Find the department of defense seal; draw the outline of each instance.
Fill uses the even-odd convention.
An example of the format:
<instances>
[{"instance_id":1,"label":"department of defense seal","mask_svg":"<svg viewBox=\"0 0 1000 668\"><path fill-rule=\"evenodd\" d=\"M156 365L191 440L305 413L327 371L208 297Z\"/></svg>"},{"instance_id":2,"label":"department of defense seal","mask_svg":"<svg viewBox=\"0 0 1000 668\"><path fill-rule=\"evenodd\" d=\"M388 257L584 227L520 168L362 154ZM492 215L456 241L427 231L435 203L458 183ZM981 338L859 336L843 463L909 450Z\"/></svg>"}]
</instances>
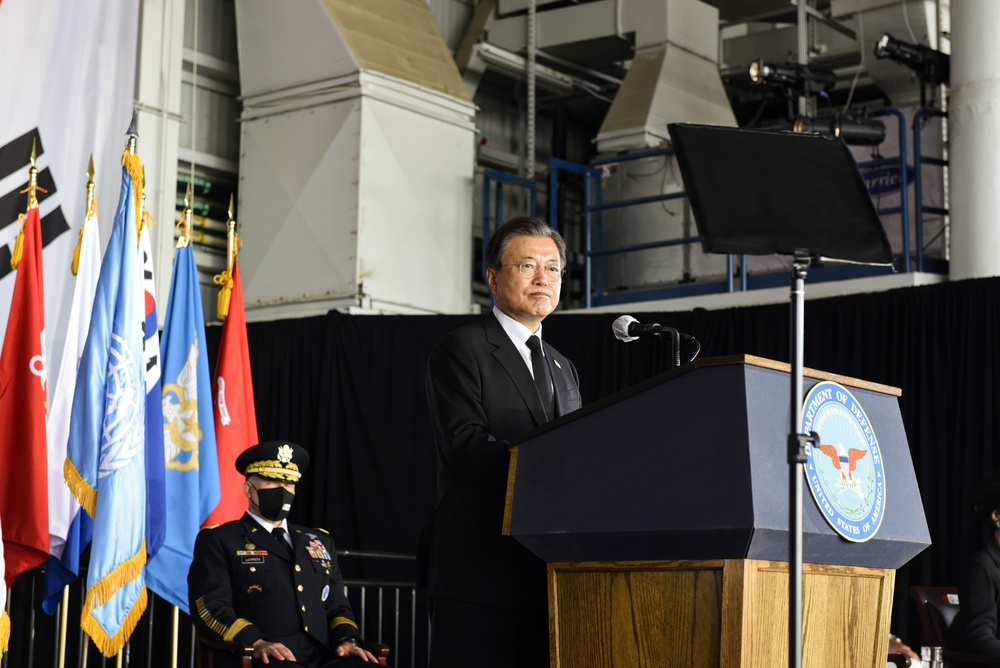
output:
<instances>
[{"instance_id":1,"label":"department of defense seal","mask_svg":"<svg viewBox=\"0 0 1000 668\"><path fill-rule=\"evenodd\" d=\"M806 446L805 476L815 501L826 520L837 533L852 542L864 542L872 538L879 528L885 512L886 490L883 460L874 429L860 403L846 388L834 382L824 381L813 386L805 398L800 423L802 433L816 432L820 436L816 447Z\"/></svg>"}]
</instances>

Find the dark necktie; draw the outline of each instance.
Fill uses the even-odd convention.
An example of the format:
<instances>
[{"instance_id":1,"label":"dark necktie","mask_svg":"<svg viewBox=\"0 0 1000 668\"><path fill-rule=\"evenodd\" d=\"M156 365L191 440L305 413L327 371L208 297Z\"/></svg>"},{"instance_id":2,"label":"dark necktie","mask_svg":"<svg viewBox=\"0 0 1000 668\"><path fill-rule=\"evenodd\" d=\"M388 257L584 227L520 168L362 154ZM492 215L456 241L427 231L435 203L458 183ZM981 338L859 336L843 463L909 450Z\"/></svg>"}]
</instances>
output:
<instances>
[{"instance_id":1,"label":"dark necktie","mask_svg":"<svg viewBox=\"0 0 1000 668\"><path fill-rule=\"evenodd\" d=\"M534 335L528 337L526 344L531 351L531 362L534 381L548 418L552 419L554 415L553 389L551 376L542 351L540 338Z\"/></svg>"},{"instance_id":2,"label":"dark necktie","mask_svg":"<svg viewBox=\"0 0 1000 668\"><path fill-rule=\"evenodd\" d=\"M271 529L271 533L279 543L283 546L288 547L288 542L285 537L285 531L282 526L277 526Z\"/></svg>"}]
</instances>

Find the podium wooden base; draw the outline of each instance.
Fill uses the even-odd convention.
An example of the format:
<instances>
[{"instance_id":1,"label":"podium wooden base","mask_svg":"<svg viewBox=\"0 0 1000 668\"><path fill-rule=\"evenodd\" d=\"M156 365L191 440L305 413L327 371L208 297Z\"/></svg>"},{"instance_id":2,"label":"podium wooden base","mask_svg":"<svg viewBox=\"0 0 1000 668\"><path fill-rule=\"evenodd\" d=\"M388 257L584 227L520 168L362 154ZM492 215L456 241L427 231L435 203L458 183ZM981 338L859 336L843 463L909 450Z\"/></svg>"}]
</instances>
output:
<instances>
[{"instance_id":1,"label":"podium wooden base","mask_svg":"<svg viewBox=\"0 0 1000 668\"><path fill-rule=\"evenodd\" d=\"M772 668L788 665L788 567L786 562L750 560L552 563L548 566L551 664L553 668L671 667ZM857 567L805 564L803 580L803 668L827 668L834 666L885 668L895 570Z\"/></svg>"}]
</instances>

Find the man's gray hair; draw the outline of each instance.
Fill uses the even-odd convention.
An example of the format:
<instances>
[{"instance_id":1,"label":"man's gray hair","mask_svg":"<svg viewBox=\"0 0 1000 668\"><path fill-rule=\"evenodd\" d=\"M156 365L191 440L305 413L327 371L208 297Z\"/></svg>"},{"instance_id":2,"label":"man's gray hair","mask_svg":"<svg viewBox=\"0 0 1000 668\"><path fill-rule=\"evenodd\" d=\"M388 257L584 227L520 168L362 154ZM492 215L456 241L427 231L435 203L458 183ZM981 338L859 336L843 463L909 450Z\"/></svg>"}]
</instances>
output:
<instances>
[{"instance_id":1,"label":"man's gray hair","mask_svg":"<svg viewBox=\"0 0 1000 668\"><path fill-rule=\"evenodd\" d=\"M519 236L534 236L551 238L556 244L559 255L561 268L566 268L566 244L561 234L540 219L528 216L518 216L508 220L497 229L490 238L486 250L486 265L483 270L491 268L497 271L501 271L503 259L512 238Z\"/></svg>"}]
</instances>

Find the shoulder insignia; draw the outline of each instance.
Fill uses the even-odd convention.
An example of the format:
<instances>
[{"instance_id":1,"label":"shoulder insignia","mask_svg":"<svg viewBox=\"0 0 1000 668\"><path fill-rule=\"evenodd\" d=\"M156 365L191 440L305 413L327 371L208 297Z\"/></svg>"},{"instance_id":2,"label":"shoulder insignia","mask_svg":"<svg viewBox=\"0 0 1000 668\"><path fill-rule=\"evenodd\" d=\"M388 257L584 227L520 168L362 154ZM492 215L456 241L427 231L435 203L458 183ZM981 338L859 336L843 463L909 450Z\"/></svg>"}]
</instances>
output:
<instances>
[{"instance_id":1,"label":"shoulder insignia","mask_svg":"<svg viewBox=\"0 0 1000 668\"><path fill-rule=\"evenodd\" d=\"M214 529L220 526L219 524L215 524L213 525L209 525L202 527L202 530L207 530Z\"/></svg>"},{"instance_id":2,"label":"shoulder insignia","mask_svg":"<svg viewBox=\"0 0 1000 668\"><path fill-rule=\"evenodd\" d=\"M329 531L326 530L320 527L317 527L317 530L329 535Z\"/></svg>"}]
</instances>

